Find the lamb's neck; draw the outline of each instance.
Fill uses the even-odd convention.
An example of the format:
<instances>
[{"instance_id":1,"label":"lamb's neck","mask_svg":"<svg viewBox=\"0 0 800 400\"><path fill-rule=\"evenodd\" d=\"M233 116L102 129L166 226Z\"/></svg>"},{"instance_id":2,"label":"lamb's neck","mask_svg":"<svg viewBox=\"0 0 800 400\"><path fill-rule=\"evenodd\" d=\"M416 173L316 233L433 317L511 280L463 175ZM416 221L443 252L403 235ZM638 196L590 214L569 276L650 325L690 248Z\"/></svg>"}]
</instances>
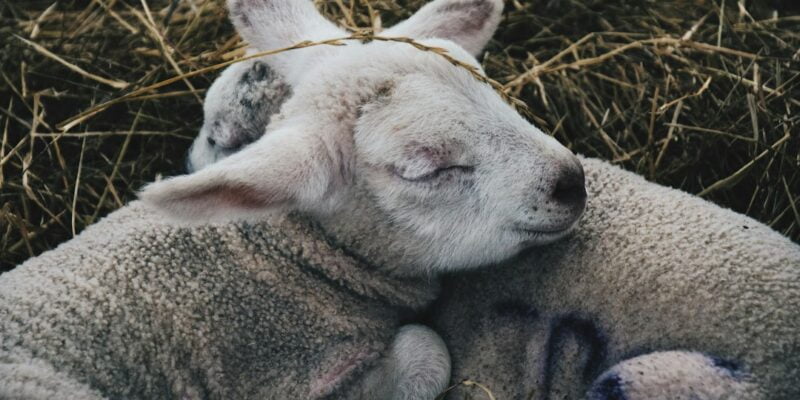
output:
<instances>
[{"instance_id":1,"label":"lamb's neck","mask_svg":"<svg viewBox=\"0 0 800 400\"><path fill-rule=\"evenodd\" d=\"M295 214L291 214L270 220L270 225L276 229L268 229L273 239L266 242L273 242L276 250L295 263L311 269L319 274L320 279L354 293L359 296L379 301L388 305L419 310L430 304L439 293L439 280L428 276L402 276L388 272L358 251L333 238L316 222L307 217Z\"/></svg>"},{"instance_id":2,"label":"lamb's neck","mask_svg":"<svg viewBox=\"0 0 800 400\"><path fill-rule=\"evenodd\" d=\"M328 237L332 238L339 246L347 249L352 254L356 254L379 270L392 275L404 277L423 277L434 280L438 279L438 270L433 263L440 250L436 244L417 235L411 228L400 223L377 203L367 189L359 187L354 189L337 201L336 212L327 212L314 217Z\"/></svg>"}]
</instances>

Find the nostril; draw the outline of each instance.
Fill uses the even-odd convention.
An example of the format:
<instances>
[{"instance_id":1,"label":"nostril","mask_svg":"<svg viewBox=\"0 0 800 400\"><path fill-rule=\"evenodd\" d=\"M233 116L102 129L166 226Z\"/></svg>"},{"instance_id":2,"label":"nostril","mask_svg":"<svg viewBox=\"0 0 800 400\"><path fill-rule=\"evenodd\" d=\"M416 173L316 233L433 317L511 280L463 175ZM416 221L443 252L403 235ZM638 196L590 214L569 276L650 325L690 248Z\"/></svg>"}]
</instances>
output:
<instances>
[{"instance_id":1,"label":"nostril","mask_svg":"<svg viewBox=\"0 0 800 400\"><path fill-rule=\"evenodd\" d=\"M212 147L216 145L216 142L214 138L208 137L207 139L207 143Z\"/></svg>"},{"instance_id":2,"label":"nostril","mask_svg":"<svg viewBox=\"0 0 800 400\"><path fill-rule=\"evenodd\" d=\"M584 202L587 196L585 188L584 173L582 167L565 169L558 180L553 191L552 198L560 203L571 205L575 205Z\"/></svg>"}]
</instances>

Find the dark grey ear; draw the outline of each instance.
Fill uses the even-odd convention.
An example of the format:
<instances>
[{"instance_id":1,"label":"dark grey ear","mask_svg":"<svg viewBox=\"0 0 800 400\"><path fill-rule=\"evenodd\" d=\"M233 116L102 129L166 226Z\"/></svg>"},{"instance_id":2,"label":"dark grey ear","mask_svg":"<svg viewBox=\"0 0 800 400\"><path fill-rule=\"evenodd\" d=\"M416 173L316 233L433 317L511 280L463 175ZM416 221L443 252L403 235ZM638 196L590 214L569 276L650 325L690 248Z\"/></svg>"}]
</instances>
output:
<instances>
[{"instance_id":1,"label":"dark grey ear","mask_svg":"<svg viewBox=\"0 0 800 400\"><path fill-rule=\"evenodd\" d=\"M260 138L264 133L273 116L279 112L281 105L291 96L291 88L282 76L278 74L265 62L260 59L255 62L244 72L240 78L234 94L235 102L231 106L234 112L225 115L217 116L234 125L234 135L228 149L237 149Z\"/></svg>"},{"instance_id":2,"label":"dark grey ear","mask_svg":"<svg viewBox=\"0 0 800 400\"><path fill-rule=\"evenodd\" d=\"M276 73L263 61L255 61L252 65L242 76L239 82L240 85L248 86L255 82L259 82L263 81L276 79Z\"/></svg>"},{"instance_id":3,"label":"dark grey ear","mask_svg":"<svg viewBox=\"0 0 800 400\"><path fill-rule=\"evenodd\" d=\"M472 54L477 56L484 48L496 30L500 20L503 8L503 0L434 0L423 7L407 20L400 23L385 31L382 35L389 36L402 36L420 39L427 38L437 38L450 40L460 45Z\"/></svg>"}]
</instances>

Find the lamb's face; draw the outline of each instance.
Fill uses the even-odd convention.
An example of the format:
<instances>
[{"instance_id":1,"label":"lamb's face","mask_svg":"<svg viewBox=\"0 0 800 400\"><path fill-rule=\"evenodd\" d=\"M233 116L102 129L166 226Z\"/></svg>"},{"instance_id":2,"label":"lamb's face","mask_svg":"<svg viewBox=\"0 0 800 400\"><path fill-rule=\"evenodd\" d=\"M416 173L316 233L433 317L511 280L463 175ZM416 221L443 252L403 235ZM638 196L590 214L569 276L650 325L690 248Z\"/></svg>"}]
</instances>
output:
<instances>
[{"instance_id":1,"label":"lamb's face","mask_svg":"<svg viewBox=\"0 0 800 400\"><path fill-rule=\"evenodd\" d=\"M246 145L253 142L262 136L266 127L285 99L290 93L290 87L263 60L255 59L235 64L227 68L209 88L204 103L204 122L197 137L188 152L186 162L187 172L194 172L236 152Z\"/></svg>"},{"instance_id":2,"label":"lamb's face","mask_svg":"<svg viewBox=\"0 0 800 400\"><path fill-rule=\"evenodd\" d=\"M352 182L360 197L344 199L359 206L335 211L339 223L358 219L356 214L372 208L378 209L376 221L359 221L360 224L386 224L375 231L395 230L399 233L391 239L396 253L418 257L414 264L439 269L459 269L501 261L530 246L548 243L564 236L571 230L584 210L586 197L582 167L575 156L555 140L528 123L489 86L477 80L464 70L437 56L414 56L393 58L382 78L373 62L361 62L351 70L373 71L361 86L370 86L367 81L376 82L377 91L359 108L352 132ZM405 49L395 48L392 53L403 54ZM461 54L452 48L450 54Z\"/></svg>"},{"instance_id":3,"label":"lamb's face","mask_svg":"<svg viewBox=\"0 0 800 400\"><path fill-rule=\"evenodd\" d=\"M384 108L364 112L356 131L359 168L378 193L386 206L399 211L397 219L420 218L416 223L422 225L441 223L454 227L468 221L470 225L479 225L483 231L510 232L535 242L557 237L570 228L582 212L585 202L582 169L576 157L556 141L520 119L504 104L495 104L495 110L486 110L488 102L502 102L486 88L474 85L470 94L421 76L412 76L400 82Z\"/></svg>"}]
</instances>

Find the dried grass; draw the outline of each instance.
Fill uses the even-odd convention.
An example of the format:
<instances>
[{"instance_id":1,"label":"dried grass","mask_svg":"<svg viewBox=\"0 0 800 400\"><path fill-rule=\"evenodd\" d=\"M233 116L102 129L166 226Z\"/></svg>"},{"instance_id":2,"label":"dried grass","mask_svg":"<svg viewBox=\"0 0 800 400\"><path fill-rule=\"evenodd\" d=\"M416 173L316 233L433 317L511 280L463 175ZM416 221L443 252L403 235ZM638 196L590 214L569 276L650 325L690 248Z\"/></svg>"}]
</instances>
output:
<instances>
[{"instance_id":1,"label":"dried grass","mask_svg":"<svg viewBox=\"0 0 800 400\"><path fill-rule=\"evenodd\" d=\"M786 1L774 19L773 10L755 5L701 1L630 2L622 0L514 0L507 3L505 20L482 62L500 90L527 103L531 120L579 153L605 158L646 176L650 180L682 189L747 214L800 242L800 50L800 16ZM58 244L131 199L143 183L181 171L184 153L202 121L201 100L216 71L243 53L241 44L227 20L222 0L90 0L17 2L0 0L0 61L0 272ZM321 10L354 32L353 40L373 39L359 32L393 24L425 2L421 0L317 0Z\"/></svg>"}]
</instances>

